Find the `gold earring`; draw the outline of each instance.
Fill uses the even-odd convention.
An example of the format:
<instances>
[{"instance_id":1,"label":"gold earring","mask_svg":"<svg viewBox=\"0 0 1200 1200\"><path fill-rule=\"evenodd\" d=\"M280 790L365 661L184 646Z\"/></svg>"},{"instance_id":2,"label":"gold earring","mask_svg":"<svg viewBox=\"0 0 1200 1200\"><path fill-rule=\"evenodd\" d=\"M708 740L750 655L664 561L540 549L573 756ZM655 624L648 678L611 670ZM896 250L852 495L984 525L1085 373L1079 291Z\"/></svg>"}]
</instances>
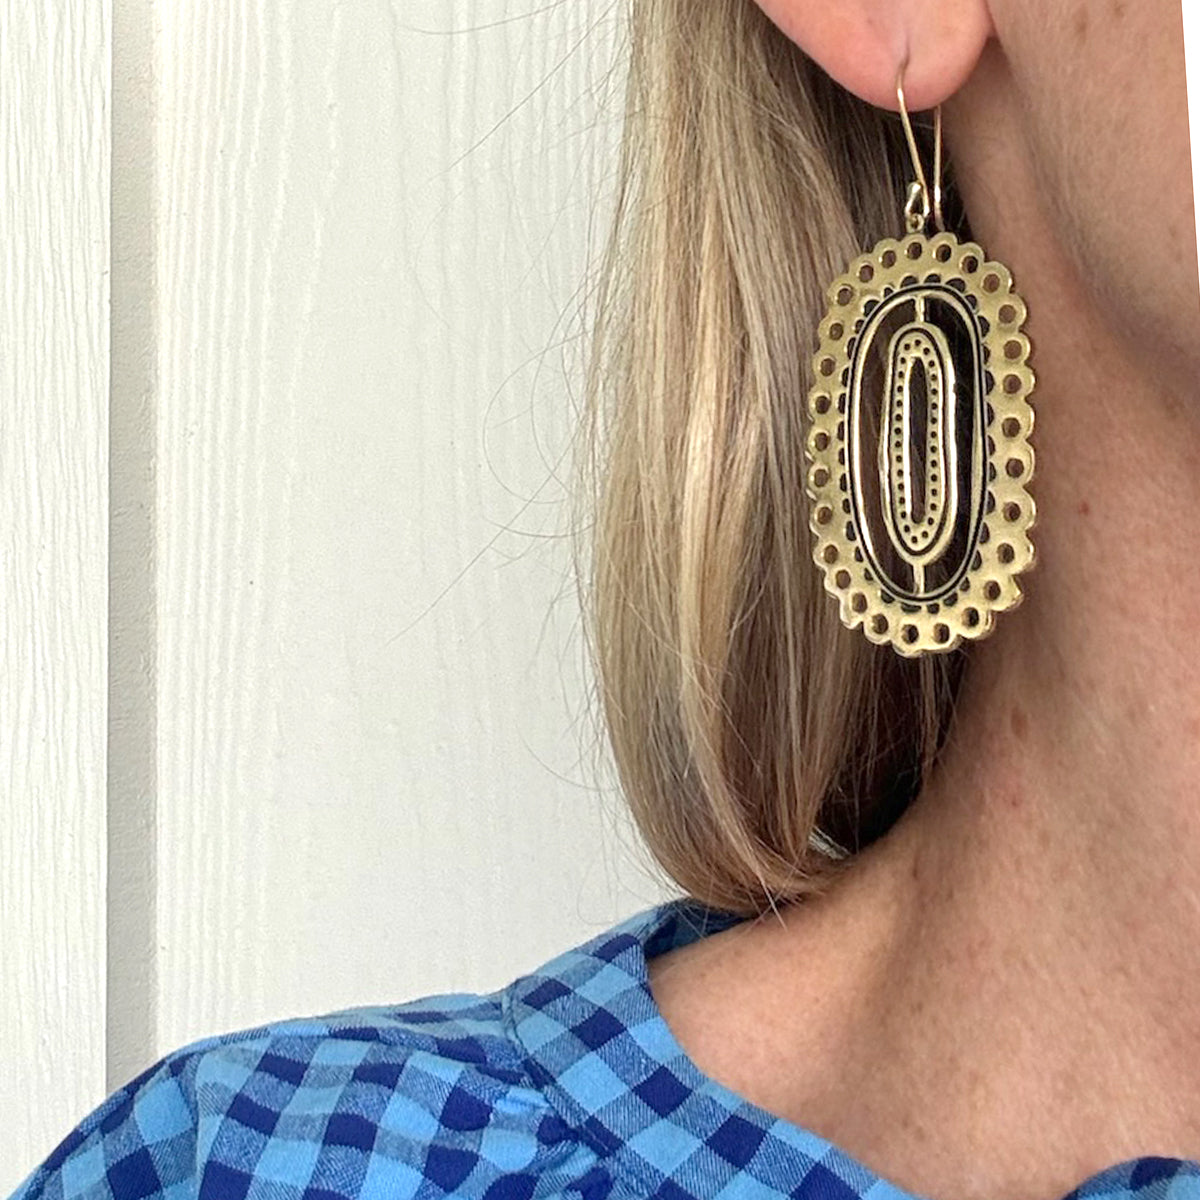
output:
<instances>
[{"instance_id":1,"label":"gold earring","mask_svg":"<svg viewBox=\"0 0 1200 1200\"><path fill-rule=\"evenodd\" d=\"M934 188L929 189L905 104L902 65L897 82L899 108L916 175L904 207L907 236L883 240L852 262L828 289L829 309L821 324L808 405L807 482L816 563L846 625L908 657L947 651L991 633L996 613L1015 607L1023 597L1016 578L1035 562L1029 532L1037 514L1027 487L1034 475L1031 346L1022 329L1028 312L1005 265L987 259L979 244L958 241L943 225L941 185L941 108L935 114Z\"/></svg>"}]
</instances>

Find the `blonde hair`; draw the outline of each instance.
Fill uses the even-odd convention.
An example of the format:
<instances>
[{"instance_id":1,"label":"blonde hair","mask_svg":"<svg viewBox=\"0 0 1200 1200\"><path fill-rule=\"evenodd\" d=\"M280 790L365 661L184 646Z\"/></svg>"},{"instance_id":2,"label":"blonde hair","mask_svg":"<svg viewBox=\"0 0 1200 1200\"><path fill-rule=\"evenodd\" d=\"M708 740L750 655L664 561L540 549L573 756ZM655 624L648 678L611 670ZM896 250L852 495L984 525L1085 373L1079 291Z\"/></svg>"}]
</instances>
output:
<instances>
[{"instance_id":1,"label":"blonde hair","mask_svg":"<svg viewBox=\"0 0 1200 1200\"><path fill-rule=\"evenodd\" d=\"M650 853L686 893L712 906L750 915L822 890L863 847L886 831L913 798L946 730L960 659L908 661L844 629L812 563L804 447L813 340L825 307L825 288L855 254L897 230L907 159L898 123L835 86L748 0L627 0L629 71L614 223L601 267L588 361L582 467L591 534L580 579L589 649L621 785Z\"/></svg>"}]
</instances>

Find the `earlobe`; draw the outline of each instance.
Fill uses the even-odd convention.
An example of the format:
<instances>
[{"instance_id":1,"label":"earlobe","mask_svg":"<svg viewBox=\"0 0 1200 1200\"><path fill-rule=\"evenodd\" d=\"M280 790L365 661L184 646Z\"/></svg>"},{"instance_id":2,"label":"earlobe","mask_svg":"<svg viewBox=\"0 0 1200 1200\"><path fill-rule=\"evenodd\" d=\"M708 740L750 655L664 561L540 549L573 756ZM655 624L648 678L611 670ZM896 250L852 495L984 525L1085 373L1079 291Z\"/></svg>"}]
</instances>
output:
<instances>
[{"instance_id":1,"label":"earlobe","mask_svg":"<svg viewBox=\"0 0 1200 1200\"><path fill-rule=\"evenodd\" d=\"M896 82L901 65L907 61L904 78L907 107L912 111L930 109L950 98L967 80L994 30L987 0L756 0L767 16L836 82L868 103L893 110L897 109Z\"/></svg>"}]
</instances>

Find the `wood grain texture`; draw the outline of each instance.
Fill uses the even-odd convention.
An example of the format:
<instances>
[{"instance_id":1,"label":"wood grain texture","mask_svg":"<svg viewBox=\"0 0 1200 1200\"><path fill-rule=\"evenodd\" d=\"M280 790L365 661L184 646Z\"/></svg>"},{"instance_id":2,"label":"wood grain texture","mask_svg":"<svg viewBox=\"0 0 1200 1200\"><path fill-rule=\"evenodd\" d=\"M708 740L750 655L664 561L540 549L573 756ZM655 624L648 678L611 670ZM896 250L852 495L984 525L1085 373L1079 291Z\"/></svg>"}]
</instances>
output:
<instances>
[{"instance_id":1,"label":"wood grain texture","mask_svg":"<svg viewBox=\"0 0 1200 1200\"><path fill-rule=\"evenodd\" d=\"M0 193L4 198L0 334L0 510L4 515L0 580L0 805L0 939L4 965L0 981L0 1194L7 1194L104 1093L105 981L104 920L105 822L109 97L110 9L106 0L49 0L38 4L0 4Z\"/></svg>"},{"instance_id":2,"label":"wood grain texture","mask_svg":"<svg viewBox=\"0 0 1200 1200\"><path fill-rule=\"evenodd\" d=\"M566 528L567 452L575 421L580 293L604 223L615 127L613 6L601 0L549 6L500 0L399 0L349 5L332 0L183 0L160 7L157 499L157 1054L199 1036L278 1018L455 989L494 987L663 893L642 869L615 793L597 785Z\"/></svg>"}]
</instances>

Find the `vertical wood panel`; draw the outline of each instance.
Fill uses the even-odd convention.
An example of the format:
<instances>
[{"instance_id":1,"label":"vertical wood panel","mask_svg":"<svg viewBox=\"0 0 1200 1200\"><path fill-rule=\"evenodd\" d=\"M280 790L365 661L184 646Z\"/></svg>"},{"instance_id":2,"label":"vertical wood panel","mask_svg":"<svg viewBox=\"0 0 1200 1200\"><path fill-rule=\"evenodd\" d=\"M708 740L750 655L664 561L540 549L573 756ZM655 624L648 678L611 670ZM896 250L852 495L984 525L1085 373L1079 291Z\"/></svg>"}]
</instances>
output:
<instances>
[{"instance_id":1,"label":"vertical wood panel","mask_svg":"<svg viewBox=\"0 0 1200 1200\"><path fill-rule=\"evenodd\" d=\"M330 0L182 0L162 8L158 510L159 1051L208 1033L279 1017L454 988L494 986L661 894L628 853L633 840L613 795L593 789L577 615L566 540L566 453L574 423L575 308L587 269L590 222L603 227L614 115L596 112L614 53L612 4L535 5L528 0L396 0L347 5Z\"/></svg>"},{"instance_id":2,"label":"vertical wood panel","mask_svg":"<svg viewBox=\"0 0 1200 1200\"><path fill-rule=\"evenodd\" d=\"M104 952L108 301L109 63L110 8L106 0L47 0L37 4L0 4L0 194L4 196L3 303L0 307L0 504L4 519L0 579L0 806L0 942L4 964L0 982L0 1191L5 1195L104 1092Z\"/></svg>"}]
</instances>

